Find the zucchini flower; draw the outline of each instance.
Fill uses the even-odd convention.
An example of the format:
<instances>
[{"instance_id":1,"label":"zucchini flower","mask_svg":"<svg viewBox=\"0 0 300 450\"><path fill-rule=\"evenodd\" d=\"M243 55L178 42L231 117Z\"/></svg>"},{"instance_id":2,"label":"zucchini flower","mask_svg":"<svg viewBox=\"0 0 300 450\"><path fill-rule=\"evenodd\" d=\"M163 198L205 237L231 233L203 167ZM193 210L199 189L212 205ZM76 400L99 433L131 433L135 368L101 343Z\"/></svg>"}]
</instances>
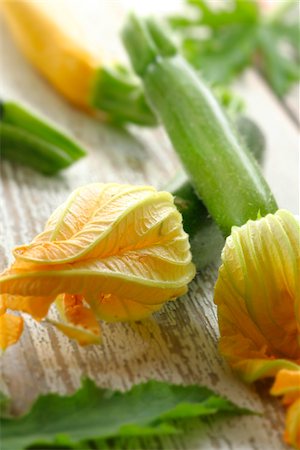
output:
<instances>
[{"instance_id":1,"label":"zucchini flower","mask_svg":"<svg viewBox=\"0 0 300 450\"><path fill-rule=\"evenodd\" d=\"M275 377L275 382L271 390L272 395L284 395L284 403L289 407L286 422L286 441L300 449L300 295L299 291L300 233L299 223L292 214L283 209L255 221L251 220L241 227L233 227L231 235L227 239L222 255L222 263L215 289L215 302L217 306L220 331L220 350L234 370L247 382L252 382L265 377Z\"/></svg>"},{"instance_id":2,"label":"zucchini flower","mask_svg":"<svg viewBox=\"0 0 300 450\"><path fill-rule=\"evenodd\" d=\"M154 187L95 183L77 189L63 205L56 209L49 219L43 232L36 237L31 244L18 247L14 250L15 262L0 277L1 300L3 304L3 314L7 314L6 309L17 310L27 313L37 320L45 319L60 330L83 345L101 342L98 319L109 321L126 321L143 319L160 309L166 301L173 300L187 292L187 285L195 275L195 268L192 262L188 237L182 226L182 217L175 207L173 196L167 192L157 192ZM14 343L20 335L21 330L11 338L7 336L7 331L3 327L1 340L3 348ZM50 306L55 300L61 321L47 317ZM5 315L1 320L13 320Z\"/></svg>"}]
</instances>

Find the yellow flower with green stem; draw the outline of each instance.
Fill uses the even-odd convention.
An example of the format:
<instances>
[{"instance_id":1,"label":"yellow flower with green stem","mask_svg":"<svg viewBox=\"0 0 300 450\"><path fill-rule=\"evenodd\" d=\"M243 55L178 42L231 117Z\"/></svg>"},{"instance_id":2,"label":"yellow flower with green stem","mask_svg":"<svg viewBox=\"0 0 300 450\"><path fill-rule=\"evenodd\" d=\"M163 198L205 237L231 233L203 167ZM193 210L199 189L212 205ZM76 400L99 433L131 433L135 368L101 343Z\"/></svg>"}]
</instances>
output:
<instances>
[{"instance_id":1,"label":"yellow flower with green stem","mask_svg":"<svg viewBox=\"0 0 300 450\"><path fill-rule=\"evenodd\" d=\"M252 382L265 377L276 377L270 394L283 396L283 402L288 407L285 439L296 448L300 447L300 289L300 226L296 218L288 211L280 210L274 214L270 214L255 221L249 221L241 227L233 227L231 235L227 239L222 255L222 263L215 289L215 302L217 306L220 331L220 350L234 370L247 382Z\"/></svg>"}]
</instances>

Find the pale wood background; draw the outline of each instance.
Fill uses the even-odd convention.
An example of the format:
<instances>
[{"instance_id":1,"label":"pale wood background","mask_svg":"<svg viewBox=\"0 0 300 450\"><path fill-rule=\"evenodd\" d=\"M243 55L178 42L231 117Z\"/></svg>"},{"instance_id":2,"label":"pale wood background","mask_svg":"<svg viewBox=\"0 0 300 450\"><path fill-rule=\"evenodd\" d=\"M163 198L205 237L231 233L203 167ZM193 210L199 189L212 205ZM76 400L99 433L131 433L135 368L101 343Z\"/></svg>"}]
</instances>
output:
<instances>
[{"instance_id":1,"label":"pale wood background","mask_svg":"<svg viewBox=\"0 0 300 450\"><path fill-rule=\"evenodd\" d=\"M81 348L48 326L38 324L26 316L27 328L18 344L8 349L1 359L1 386L12 396L14 413L24 412L39 393L53 391L64 393L71 392L79 386L81 377L87 375L96 381L100 386L125 389L134 383L152 378L180 383L194 383L207 385L240 405L262 412L262 416L235 418L215 423L194 421L183 436L143 441L139 444L141 448L190 450L195 449L263 449L282 450L283 411L278 401L268 398L265 387L246 386L235 377L217 351L218 332L215 308L213 304L213 288L217 272L214 266L197 275L192 283L188 294L175 302L167 305L149 320L132 324L103 324L104 345ZM0 202L0 270L5 268L11 260L11 250L16 245L29 242L42 228L49 215L66 197L77 186L90 182L150 183L160 188L180 165L162 129L144 130L133 127L126 131L102 124L73 109L60 98L23 58L12 42L6 26L1 22L1 96L21 100L74 135L89 151L89 156L56 178L47 178L7 162L1 161ZM260 124L268 140L264 171L281 207L288 208L296 213L298 205L298 134L295 122L257 74L249 71L237 88L247 100L249 113ZM70 0L88 26L89 33L94 33L92 37L110 58L112 48L115 55L121 54L117 33L126 8L134 0ZM291 100L293 115L297 116L295 93ZM142 1L134 6L142 10Z\"/></svg>"}]
</instances>

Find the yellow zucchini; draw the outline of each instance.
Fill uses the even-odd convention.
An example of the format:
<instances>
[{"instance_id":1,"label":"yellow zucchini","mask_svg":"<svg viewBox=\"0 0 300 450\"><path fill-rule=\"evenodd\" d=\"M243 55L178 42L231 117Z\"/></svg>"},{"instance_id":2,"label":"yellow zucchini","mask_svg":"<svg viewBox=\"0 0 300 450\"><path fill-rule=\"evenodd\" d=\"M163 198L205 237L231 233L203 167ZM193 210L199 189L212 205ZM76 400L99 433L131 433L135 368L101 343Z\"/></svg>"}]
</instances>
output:
<instances>
[{"instance_id":1,"label":"yellow zucchini","mask_svg":"<svg viewBox=\"0 0 300 450\"><path fill-rule=\"evenodd\" d=\"M65 9L64 2L34 1L5 1L1 3L5 19L9 25L14 38L23 53L48 81L70 101L80 107L88 108L87 102L93 78L96 70L101 64L100 54L95 50L90 49L81 43L83 34L71 16L69 11Z\"/></svg>"},{"instance_id":2,"label":"yellow zucchini","mask_svg":"<svg viewBox=\"0 0 300 450\"><path fill-rule=\"evenodd\" d=\"M92 111L95 107L105 113L100 117L119 122L132 122L143 125L155 125L157 120L145 101L142 87L138 79L126 69L117 64L106 67L103 64L102 51L90 41L89 37L68 6L63 0L57 1L50 0L36 1L32 0L20 1L8 1L2 0L0 4L5 19L16 43L22 52L37 70L69 101L78 108Z\"/></svg>"}]
</instances>

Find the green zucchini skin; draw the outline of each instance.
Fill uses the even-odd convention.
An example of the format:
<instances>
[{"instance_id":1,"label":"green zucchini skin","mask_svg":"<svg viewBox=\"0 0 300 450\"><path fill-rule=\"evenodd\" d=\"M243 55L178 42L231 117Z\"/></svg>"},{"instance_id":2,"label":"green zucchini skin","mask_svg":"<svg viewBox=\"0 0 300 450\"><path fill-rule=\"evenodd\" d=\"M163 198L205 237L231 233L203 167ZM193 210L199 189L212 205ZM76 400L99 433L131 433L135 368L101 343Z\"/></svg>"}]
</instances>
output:
<instances>
[{"instance_id":1,"label":"green zucchini skin","mask_svg":"<svg viewBox=\"0 0 300 450\"><path fill-rule=\"evenodd\" d=\"M176 54L173 46L167 45L168 37L157 23L130 16L121 36L134 68L143 80L146 98L165 128L172 143L198 196L202 199L209 213L226 236L230 234L233 225L239 226L251 219L256 219L259 213L263 216L269 213L274 213L278 208L275 200L254 158L241 142L234 128L211 92L191 66L180 56Z\"/></svg>"},{"instance_id":2,"label":"green zucchini skin","mask_svg":"<svg viewBox=\"0 0 300 450\"><path fill-rule=\"evenodd\" d=\"M250 219L256 219L259 212L263 216L269 213L273 213L278 209L275 200L254 159L238 139L237 134L210 91L181 57L175 57L166 59L157 60L154 64L150 65L144 77L145 92L149 101L164 125L171 141L178 154L189 177L197 193L224 234L229 235L233 225L241 226Z\"/></svg>"},{"instance_id":3,"label":"green zucchini skin","mask_svg":"<svg viewBox=\"0 0 300 450\"><path fill-rule=\"evenodd\" d=\"M197 196L185 173L181 170L176 176L164 189L169 191L175 196L175 204L182 215L184 230L189 234L189 238L193 260L197 270L202 270L210 264L220 261L221 252L224 246L225 240L221 231L212 219L204 205ZM246 146L254 156L257 161L262 162L265 148L265 139L263 134L257 125L250 119L243 116L238 116L235 121L236 126L242 140Z\"/></svg>"},{"instance_id":4,"label":"green zucchini skin","mask_svg":"<svg viewBox=\"0 0 300 450\"><path fill-rule=\"evenodd\" d=\"M28 166L46 175L54 175L59 171L67 167L75 161L63 151L51 144L46 143L39 138L34 136L26 131L12 125L6 123L0 122L0 134L1 148L0 152L1 158L24 165Z\"/></svg>"}]
</instances>

